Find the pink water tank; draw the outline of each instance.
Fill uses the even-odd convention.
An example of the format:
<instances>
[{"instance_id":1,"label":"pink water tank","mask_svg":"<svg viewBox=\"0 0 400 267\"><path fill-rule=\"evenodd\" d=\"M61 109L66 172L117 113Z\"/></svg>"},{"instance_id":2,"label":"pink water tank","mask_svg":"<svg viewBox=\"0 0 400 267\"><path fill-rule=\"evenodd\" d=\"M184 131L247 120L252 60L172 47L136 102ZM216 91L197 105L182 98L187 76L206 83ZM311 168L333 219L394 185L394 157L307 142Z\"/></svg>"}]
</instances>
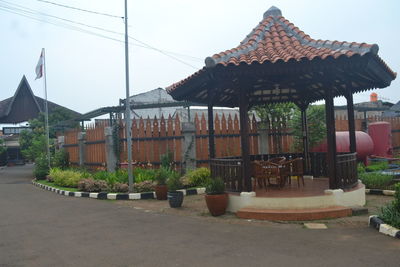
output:
<instances>
[{"instance_id":1,"label":"pink water tank","mask_svg":"<svg viewBox=\"0 0 400 267\"><path fill-rule=\"evenodd\" d=\"M390 123L386 122L373 122L375 123L370 123L368 126L368 133L372 139L374 143L374 146L373 155L384 157L392 157L393 155L392 148L393 150L391 139L391 127Z\"/></svg>"},{"instance_id":2,"label":"pink water tank","mask_svg":"<svg viewBox=\"0 0 400 267\"><path fill-rule=\"evenodd\" d=\"M356 148L357 156L358 160L362 160L365 161L367 157L373 153L374 149L374 145L373 141L369 135L364 132L360 131L355 131L356 139ZM349 133L348 131L337 131L336 134L336 145L337 153L344 152L350 152L350 148ZM327 152L327 141L325 140L324 142L317 146L311 149L312 152Z\"/></svg>"}]
</instances>

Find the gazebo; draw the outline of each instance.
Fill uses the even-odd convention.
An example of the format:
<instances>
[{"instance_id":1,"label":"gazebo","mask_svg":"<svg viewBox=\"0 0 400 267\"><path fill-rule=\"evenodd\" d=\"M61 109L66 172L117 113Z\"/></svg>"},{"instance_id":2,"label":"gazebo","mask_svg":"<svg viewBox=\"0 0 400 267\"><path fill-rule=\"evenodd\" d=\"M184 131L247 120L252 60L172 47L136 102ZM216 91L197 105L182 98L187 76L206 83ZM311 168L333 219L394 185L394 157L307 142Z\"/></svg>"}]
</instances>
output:
<instances>
[{"instance_id":1,"label":"gazebo","mask_svg":"<svg viewBox=\"0 0 400 267\"><path fill-rule=\"evenodd\" d=\"M209 132L209 146L210 166L213 172L226 173L224 177L228 188L241 192L252 191L250 172L250 163L247 112L254 105L270 103L293 102L300 108L302 116L303 140L303 156L306 160L306 170L310 170L306 112L310 103L325 99L328 150L326 155L327 173L330 189L350 189L358 185L353 100L353 94L367 90L387 87L396 77L396 73L392 71L378 55L378 45L374 44L320 40L313 39L282 16L281 10L273 6L265 12L262 20L237 47L206 58L204 67L187 78L166 88L174 99L208 104ZM234 159L215 159L213 120L213 106L239 107L240 113L241 145L242 158ZM350 146L349 153L338 154L336 150L334 107L334 97L344 96L347 100Z\"/></svg>"}]
</instances>

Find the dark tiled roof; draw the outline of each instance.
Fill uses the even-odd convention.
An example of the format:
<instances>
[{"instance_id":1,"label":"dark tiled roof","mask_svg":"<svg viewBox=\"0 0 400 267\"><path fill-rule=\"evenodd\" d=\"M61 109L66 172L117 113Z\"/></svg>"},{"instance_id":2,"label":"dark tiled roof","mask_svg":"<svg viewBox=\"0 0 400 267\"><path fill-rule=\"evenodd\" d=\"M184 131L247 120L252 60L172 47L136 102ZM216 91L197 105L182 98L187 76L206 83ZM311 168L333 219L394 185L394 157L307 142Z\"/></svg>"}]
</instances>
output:
<instances>
[{"instance_id":1,"label":"dark tiled roof","mask_svg":"<svg viewBox=\"0 0 400 267\"><path fill-rule=\"evenodd\" d=\"M313 39L281 15L281 11L277 7L272 7L264 13L263 19L238 46L232 49L221 52L206 59L206 67L212 67L220 65L225 66L233 66L257 64L295 61L313 60L317 58L324 60L328 58L351 57L356 55L362 56L368 53L377 55L379 49L378 45L374 44L320 40ZM168 92L172 91L179 86L184 84L190 79L205 71L205 67L185 79L168 87ZM380 63L382 63L390 74L394 77L397 75L379 58Z\"/></svg>"},{"instance_id":2,"label":"dark tiled roof","mask_svg":"<svg viewBox=\"0 0 400 267\"><path fill-rule=\"evenodd\" d=\"M19 85L13 97L8 98L4 100L0 101L0 122L5 123L15 123L25 121L31 119L35 116L37 112L43 112L45 109L45 100L41 98L34 95L27 80L25 76L23 76ZM48 109L50 114L57 109L62 109L69 112L72 116L77 117L81 115L80 113L74 111L54 103L48 100ZM26 97L32 100L29 105L34 106L30 108L24 106L23 108L15 106L15 102L18 98ZM10 114L12 110L16 110L23 115L18 116L18 118L10 118ZM24 96L21 96L20 92L25 92ZM34 113L29 114L29 112L35 112ZM26 106L27 102L24 102Z\"/></svg>"},{"instance_id":3,"label":"dark tiled roof","mask_svg":"<svg viewBox=\"0 0 400 267\"><path fill-rule=\"evenodd\" d=\"M8 108L10 104L12 101L13 97L9 97L11 98L8 98L4 100L0 101L0 117L1 117L5 116L8 110Z\"/></svg>"}]
</instances>

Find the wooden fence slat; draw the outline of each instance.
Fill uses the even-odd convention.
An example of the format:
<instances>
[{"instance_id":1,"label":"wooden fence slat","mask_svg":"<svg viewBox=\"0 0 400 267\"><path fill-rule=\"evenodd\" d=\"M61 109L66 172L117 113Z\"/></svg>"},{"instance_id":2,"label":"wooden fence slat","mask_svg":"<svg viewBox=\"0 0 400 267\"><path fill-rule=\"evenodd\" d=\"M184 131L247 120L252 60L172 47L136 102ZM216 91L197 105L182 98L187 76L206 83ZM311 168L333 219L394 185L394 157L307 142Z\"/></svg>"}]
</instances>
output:
<instances>
[{"instance_id":1,"label":"wooden fence slat","mask_svg":"<svg viewBox=\"0 0 400 267\"><path fill-rule=\"evenodd\" d=\"M174 139L175 143L175 157L174 161L178 161L181 162L182 160L182 138L176 138ZM182 136L181 128L181 124L180 119L178 113L175 118L174 124L175 128L174 136L178 137Z\"/></svg>"},{"instance_id":2,"label":"wooden fence slat","mask_svg":"<svg viewBox=\"0 0 400 267\"><path fill-rule=\"evenodd\" d=\"M145 156L146 154L145 147L145 143L146 141L142 139L145 137L144 125L144 121L142 117L140 117L139 122L139 130L138 128L139 135L138 137L140 138L139 143L139 157L138 161L141 162L145 162L146 160Z\"/></svg>"},{"instance_id":3,"label":"wooden fence slat","mask_svg":"<svg viewBox=\"0 0 400 267\"><path fill-rule=\"evenodd\" d=\"M152 133L153 143L153 161L155 162L159 162L160 160L160 139L159 141L160 133L159 124L158 120L156 116L154 116L153 123L153 129Z\"/></svg>"}]
</instances>

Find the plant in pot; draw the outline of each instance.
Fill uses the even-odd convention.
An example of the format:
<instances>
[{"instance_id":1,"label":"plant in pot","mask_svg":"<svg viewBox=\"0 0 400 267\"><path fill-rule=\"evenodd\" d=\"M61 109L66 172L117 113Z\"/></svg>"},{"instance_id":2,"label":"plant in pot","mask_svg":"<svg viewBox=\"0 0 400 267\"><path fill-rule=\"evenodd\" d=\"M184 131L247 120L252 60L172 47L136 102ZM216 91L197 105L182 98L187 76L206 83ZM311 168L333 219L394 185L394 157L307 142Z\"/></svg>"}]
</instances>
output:
<instances>
[{"instance_id":1,"label":"plant in pot","mask_svg":"<svg viewBox=\"0 0 400 267\"><path fill-rule=\"evenodd\" d=\"M169 177L167 181L168 193L167 193L169 204L171 208L177 208L182 206L183 199L183 195L184 196L182 191L176 191L181 188L182 188L179 175L176 173L171 173L171 176Z\"/></svg>"},{"instance_id":2,"label":"plant in pot","mask_svg":"<svg viewBox=\"0 0 400 267\"><path fill-rule=\"evenodd\" d=\"M206 187L206 193L205 198L207 206L212 216L219 216L224 214L226 210L228 202L228 196L225 192L225 186L224 181L220 178L215 178L210 180Z\"/></svg>"},{"instance_id":3,"label":"plant in pot","mask_svg":"<svg viewBox=\"0 0 400 267\"><path fill-rule=\"evenodd\" d=\"M168 188L166 184L167 179L170 173L169 170L163 167L159 168L161 169L158 169L155 175L156 186L155 187L156 196L157 200L167 200L167 194Z\"/></svg>"}]
</instances>

